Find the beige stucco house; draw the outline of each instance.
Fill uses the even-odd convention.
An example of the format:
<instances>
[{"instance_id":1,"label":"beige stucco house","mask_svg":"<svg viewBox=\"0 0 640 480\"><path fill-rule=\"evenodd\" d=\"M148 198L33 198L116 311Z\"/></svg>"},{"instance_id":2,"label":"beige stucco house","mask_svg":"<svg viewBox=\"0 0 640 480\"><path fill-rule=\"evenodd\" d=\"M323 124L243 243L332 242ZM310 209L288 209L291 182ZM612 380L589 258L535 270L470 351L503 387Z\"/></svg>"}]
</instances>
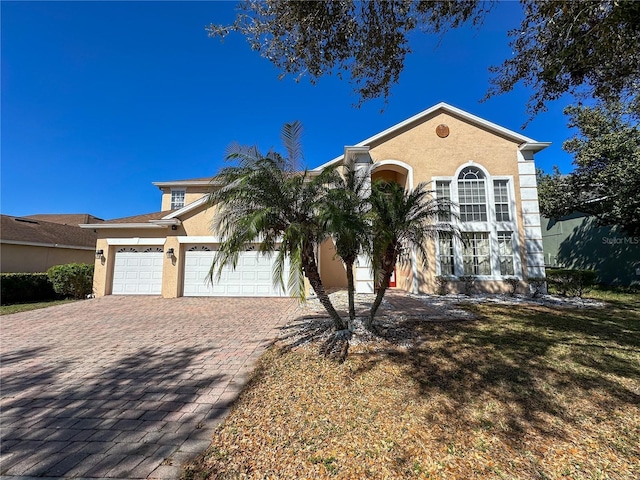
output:
<instances>
[{"instance_id":1,"label":"beige stucco house","mask_svg":"<svg viewBox=\"0 0 640 480\"><path fill-rule=\"evenodd\" d=\"M443 237L428 245L431 260L424 269L415 262L396 271L395 287L412 292L434 292L436 276L443 275L455 280L465 275L475 275L479 288L489 291L505 290L505 277L516 277L524 282L527 278L545 276L534 160L534 154L548 146L444 103L440 103L353 146L345 147L343 154L315 170L352 156L362 165L371 165L371 180L382 178L395 181L410 189L422 182L429 182L435 196L451 198L463 237ZM219 282L209 283L207 274L219 239L209 229L216 208L207 205L206 196L211 186L209 178L153 183L162 191L161 212L108 221L98 225L81 225L98 231L94 285L96 295L123 294L151 294L166 297L189 296L273 296L287 294L272 286L271 259L260 256L252 250L243 253L236 269L226 269ZM335 257L332 244L329 240L319 248L320 272L326 287L346 287L346 276L343 265ZM373 281L363 258L356 270L357 289L361 292L373 291Z\"/></svg>"}]
</instances>

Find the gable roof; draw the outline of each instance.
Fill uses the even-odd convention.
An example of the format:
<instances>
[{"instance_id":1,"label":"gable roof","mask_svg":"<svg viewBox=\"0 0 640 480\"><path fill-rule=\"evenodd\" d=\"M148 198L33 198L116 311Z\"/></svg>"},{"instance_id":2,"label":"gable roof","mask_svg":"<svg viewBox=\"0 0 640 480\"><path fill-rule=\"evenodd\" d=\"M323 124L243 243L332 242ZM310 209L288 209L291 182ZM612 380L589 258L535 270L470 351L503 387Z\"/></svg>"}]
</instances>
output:
<instances>
[{"instance_id":1,"label":"gable roof","mask_svg":"<svg viewBox=\"0 0 640 480\"><path fill-rule=\"evenodd\" d=\"M208 202L208 195L204 195L204 196L179 209L174 210L169 212L164 212L166 215L162 218L165 220L174 219L199 207L204 204Z\"/></svg>"},{"instance_id":2,"label":"gable roof","mask_svg":"<svg viewBox=\"0 0 640 480\"><path fill-rule=\"evenodd\" d=\"M203 195L202 197L179 209L156 212L114 219L102 222L98 224L81 224L80 227L86 229L102 229L125 228L165 228L172 225L177 225L181 224L180 216L190 212L206 204L208 200L208 195Z\"/></svg>"},{"instance_id":3,"label":"gable roof","mask_svg":"<svg viewBox=\"0 0 640 480\"><path fill-rule=\"evenodd\" d=\"M146 222L154 220L159 220L169 213L176 210L172 210L170 211L163 211L137 215L125 217L118 218L105 221L103 224L128 223L135 223Z\"/></svg>"},{"instance_id":4,"label":"gable roof","mask_svg":"<svg viewBox=\"0 0 640 480\"><path fill-rule=\"evenodd\" d=\"M110 220L97 224L80 224L79 226L84 229L96 229L133 228L165 228L171 225L178 225L181 223L179 219L167 216L177 211L175 210L169 210L119 218Z\"/></svg>"},{"instance_id":5,"label":"gable roof","mask_svg":"<svg viewBox=\"0 0 640 480\"><path fill-rule=\"evenodd\" d=\"M512 140L520 144L519 149L524 150L539 151L550 145L550 142L538 142L521 134L505 128L443 102L441 102L389 128L362 141L353 146L358 147L369 146L378 142L387 137L392 135L413 124L419 123L428 117L439 111L445 112L462 119L470 123ZM319 171L326 167L343 160L345 154L343 154L326 163L319 166L311 171Z\"/></svg>"},{"instance_id":6,"label":"gable roof","mask_svg":"<svg viewBox=\"0 0 640 480\"><path fill-rule=\"evenodd\" d=\"M84 249L91 250L95 248L97 235L94 231L83 229L76 225L68 225L23 217L17 217L6 215L0 215L0 243L13 244L22 244L40 246Z\"/></svg>"},{"instance_id":7,"label":"gable roof","mask_svg":"<svg viewBox=\"0 0 640 480\"><path fill-rule=\"evenodd\" d=\"M60 224L77 226L81 224L100 223L105 221L90 214L83 213L85 214L38 214L25 216L24 218L39 220Z\"/></svg>"}]
</instances>

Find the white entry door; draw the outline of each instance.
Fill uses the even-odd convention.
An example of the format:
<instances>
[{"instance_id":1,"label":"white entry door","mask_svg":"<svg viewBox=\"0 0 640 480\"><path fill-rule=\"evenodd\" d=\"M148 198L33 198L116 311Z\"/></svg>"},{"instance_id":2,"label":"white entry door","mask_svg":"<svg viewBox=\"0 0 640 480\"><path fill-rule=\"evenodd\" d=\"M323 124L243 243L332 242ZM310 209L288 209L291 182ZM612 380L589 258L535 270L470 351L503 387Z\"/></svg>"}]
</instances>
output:
<instances>
[{"instance_id":1,"label":"white entry door","mask_svg":"<svg viewBox=\"0 0 640 480\"><path fill-rule=\"evenodd\" d=\"M160 295L162 290L163 251L162 247L122 247L115 254L115 258L112 293L115 295Z\"/></svg>"},{"instance_id":2,"label":"white entry door","mask_svg":"<svg viewBox=\"0 0 640 480\"><path fill-rule=\"evenodd\" d=\"M190 247L185 253L184 284L183 296L214 296L263 297L286 296L286 292L278 287L274 287L272 280L272 274L275 261L275 253L271 258L263 256L254 251L241 252L236 270L231 267L225 267L219 280L214 279L213 284L209 278L209 272L215 252L213 246L198 246ZM286 283L289 273L289 267L287 262L283 278Z\"/></svg>"}]
</instances>

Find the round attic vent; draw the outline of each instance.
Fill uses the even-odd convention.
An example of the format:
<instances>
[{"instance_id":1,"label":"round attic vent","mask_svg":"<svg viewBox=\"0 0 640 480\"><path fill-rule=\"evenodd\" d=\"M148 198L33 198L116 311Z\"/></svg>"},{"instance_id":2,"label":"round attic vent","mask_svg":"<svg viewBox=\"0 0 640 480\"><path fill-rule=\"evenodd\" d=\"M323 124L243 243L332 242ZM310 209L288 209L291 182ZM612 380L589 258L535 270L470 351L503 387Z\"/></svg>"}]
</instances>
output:
<instances>
[{"instance_id":1,"label":"round attic vent","mask_svg":"<svg viewBox=\"0 0 640 480\"><path fill-rule=\"evenodd\" d=\"M436 134L441 138L445 138L449 135L450 131L448 126L444 124L441 124L436 127Z\"/></svg>"}]
</instances>

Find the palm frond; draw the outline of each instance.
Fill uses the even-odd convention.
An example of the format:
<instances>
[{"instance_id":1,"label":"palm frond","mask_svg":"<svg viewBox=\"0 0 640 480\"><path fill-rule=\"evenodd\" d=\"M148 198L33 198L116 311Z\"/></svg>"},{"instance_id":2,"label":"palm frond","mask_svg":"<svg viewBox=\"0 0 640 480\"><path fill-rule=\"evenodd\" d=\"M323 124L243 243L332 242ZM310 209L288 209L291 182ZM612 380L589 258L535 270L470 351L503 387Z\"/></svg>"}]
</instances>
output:
<instances>
[{"instance_id":1,"label":"palm frond","mask_svg":"<svg viewBox=\"0 0 640 480\"><path fill-rule=\"evenodd\" d=\"M295 121L291 123L287 123L282 127L281 136L282 141L287 153L287 162L286 169L291 172L297 172L301 166L303 159L303 154L301 140L303 129L302 123L298 121Z\"/></svg>"}]
</instances>

